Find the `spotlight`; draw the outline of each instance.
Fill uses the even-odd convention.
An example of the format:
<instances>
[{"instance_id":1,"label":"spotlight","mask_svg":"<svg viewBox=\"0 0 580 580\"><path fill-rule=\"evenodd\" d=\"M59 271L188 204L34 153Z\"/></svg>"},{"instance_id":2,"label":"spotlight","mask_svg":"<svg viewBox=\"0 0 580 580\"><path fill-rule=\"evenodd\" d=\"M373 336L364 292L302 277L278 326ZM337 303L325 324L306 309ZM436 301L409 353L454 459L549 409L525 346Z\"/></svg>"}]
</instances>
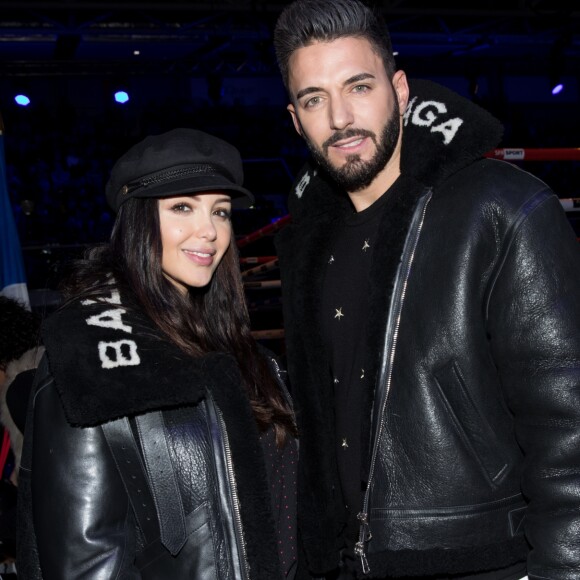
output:
<instances>
[{"instance_id":1,"label":"spotlight","mask_svg":"<svg viewBox=\"0 0 580 580\"><path fill-rule=\"evenodd\" d=\"M121 104L124 104L129 101L129 96L127 92L122 90L121 91L117 91L114 95L115 101Z\"/></svg>"},{"instance_id":2,"label":"spotlight","mask_svg":"<svg viewBox=\"0 0 580 580\"><path fill-rule=\"evenodd\" d=\"M25 107L29 105L31 101L30 100L25 94L17 94L14 98L15 102L20 106L21 106Z\"/></svg>"},{"instance_id":3,"label":"spotlight","mask_svg":"<svg viewBox=\"0 0 580 580\"><path fill-rule=\"evenodd\" d=\"M564 71L564 65L566 61L566 51L571 45L571 34L568 34L563 35L555 41L550 50L548 57L548 70L549 86L552 96L555 96L563 92L565 87L562 78Z\"/></svg>"}]
</instances>

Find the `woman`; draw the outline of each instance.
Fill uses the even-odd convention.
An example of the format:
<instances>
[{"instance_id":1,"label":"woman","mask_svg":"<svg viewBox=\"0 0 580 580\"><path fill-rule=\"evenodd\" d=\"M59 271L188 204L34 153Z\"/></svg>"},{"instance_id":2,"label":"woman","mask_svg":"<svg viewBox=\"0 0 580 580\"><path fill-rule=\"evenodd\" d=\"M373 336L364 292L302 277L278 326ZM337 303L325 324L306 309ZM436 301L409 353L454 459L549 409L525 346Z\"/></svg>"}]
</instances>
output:
<instances>
[{"instance_id":1,"label":"woman","mask_svg":"<svg viewBox=\"0 0 580 580\"><path fill-rule=\"evenodd\" d=\"M190 129L177 129L135 144L114 166L107 188L107 200L118 213L109 245L93 250L65 288L66 304L42 326L47 356L40 366L26 431L20 483L21 488L18 566L21 578L104 579L115 578L272 580L294 575L295 429L290 405L276 362L252 340L230 218L231 207L251 205L254 197L242 187L243 175L239 151L218 138Z\"/></svg>"}]
</instances>

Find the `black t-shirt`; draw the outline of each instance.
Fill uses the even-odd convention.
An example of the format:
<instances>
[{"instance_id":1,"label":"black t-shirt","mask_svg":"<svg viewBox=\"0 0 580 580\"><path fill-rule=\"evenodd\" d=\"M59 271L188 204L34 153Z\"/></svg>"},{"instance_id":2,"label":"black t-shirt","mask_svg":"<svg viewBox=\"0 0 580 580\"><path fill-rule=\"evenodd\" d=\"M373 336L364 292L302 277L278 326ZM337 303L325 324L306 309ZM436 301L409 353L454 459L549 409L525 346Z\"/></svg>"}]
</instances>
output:
<instances>
[{"instance_id":1,"label":"black t-shirt","mask_svg":"<svg viewBox=\"0 0 580 580\"><path fill-rule=\"evenodd\" d=\"M357 529L356 516L361 507L361 421L363 394L366 388L372 388L373 377L369 377L367 371L369 358L377 354L370 353L365 342L368 314L368 280L374 244L386 196L382 197L363 211L345 216L344 224L335 238L331 253L328 258L322 293L322 333L329 352L332 376L334 381L335 422L338 465L344 500L350 515L350 528Z\"/></svg>"}]
</instances>

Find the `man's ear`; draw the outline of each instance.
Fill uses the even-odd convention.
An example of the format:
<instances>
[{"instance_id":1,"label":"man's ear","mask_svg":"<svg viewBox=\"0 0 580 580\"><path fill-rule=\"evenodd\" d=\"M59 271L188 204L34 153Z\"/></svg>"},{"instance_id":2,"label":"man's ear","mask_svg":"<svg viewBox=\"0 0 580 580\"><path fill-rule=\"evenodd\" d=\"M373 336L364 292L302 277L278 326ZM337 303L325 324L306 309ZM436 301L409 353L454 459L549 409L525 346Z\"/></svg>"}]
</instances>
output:
<instances>
[{"instance_id":1,"label":"man's ear","mask_svg":"<svg viewBox=\"0 0 580 580\"><path fill-rule=\"evenodd\" d=\"M301 137L303 136L301 126L294 106L291 102L289 105L288 103L287 109L289 112L292 118L293 123L296 131Z\"/></svg>"},{"instance_id":2,"label":"man's ear","mask_svg":"<svg viewBox=\"0 0 580 580\"><path fill-rule=\"evenodd\" d=\"M393 76L392 83L396 93L398 101L399 106L400 114L403 115L406 109L408 103L409 97L409 88L405 72L401 70L397 70Z\"/></svg>"}]
</instances>

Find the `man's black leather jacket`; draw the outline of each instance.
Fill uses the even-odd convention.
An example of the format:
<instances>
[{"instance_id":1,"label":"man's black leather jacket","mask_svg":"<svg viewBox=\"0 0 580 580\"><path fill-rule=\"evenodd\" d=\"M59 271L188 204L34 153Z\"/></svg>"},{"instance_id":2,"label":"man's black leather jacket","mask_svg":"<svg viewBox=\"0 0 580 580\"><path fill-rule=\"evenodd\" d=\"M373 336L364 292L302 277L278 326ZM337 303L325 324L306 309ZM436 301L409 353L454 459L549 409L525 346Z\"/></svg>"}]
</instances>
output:
<instances>
[{"instance_id":1,"label":"man's black leather jacket","mask_svg":"<svg viewBox=\"0 0 580 580\"><path fill-rule=\"evenodd\" d=\"M388 193L370 273L368 346L375 354L374 391L366 394L366 410L362 422L369 440L361 479L368 484L359 513L361 524L358 548L361 568L375 577L463 574L504 567L527 557L529 578L580 579L580 249L558 199L543 182L505 162L477 159L494 146L498 131L485 113L439 86L411 84L411 105L405 116L402 175ZM299 526L311 571L330 571L338 562L344 516L335 458L332 379L320 329L321 288L334 234L348 208L348 201L317 168L306 166L290 196L293 222L278 235L277 244L281 266L289 371L301 433L301 479L299 483Z\"/></svg>"}]
</instances>

